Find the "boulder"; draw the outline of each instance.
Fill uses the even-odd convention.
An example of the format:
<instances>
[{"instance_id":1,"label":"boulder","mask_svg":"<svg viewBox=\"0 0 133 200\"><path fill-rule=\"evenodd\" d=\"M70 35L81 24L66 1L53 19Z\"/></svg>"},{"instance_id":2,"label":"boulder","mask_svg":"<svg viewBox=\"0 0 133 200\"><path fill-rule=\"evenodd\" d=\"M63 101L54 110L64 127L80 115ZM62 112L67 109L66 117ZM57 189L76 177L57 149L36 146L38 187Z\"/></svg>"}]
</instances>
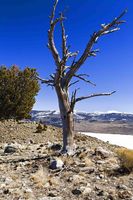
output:
<instances>
[{"instance_id":1,"label":"boulder","mask_svg":"<svg viewBox=\"0 0 133 200\"><path fill-rule=\"evenodd\" d=\"M95 150L95 155L100 156L102 156L100 157L104 159L110 157L112 153L112 152L106 150L101 147L97 147Z\"/></svg>"}]
</instances>

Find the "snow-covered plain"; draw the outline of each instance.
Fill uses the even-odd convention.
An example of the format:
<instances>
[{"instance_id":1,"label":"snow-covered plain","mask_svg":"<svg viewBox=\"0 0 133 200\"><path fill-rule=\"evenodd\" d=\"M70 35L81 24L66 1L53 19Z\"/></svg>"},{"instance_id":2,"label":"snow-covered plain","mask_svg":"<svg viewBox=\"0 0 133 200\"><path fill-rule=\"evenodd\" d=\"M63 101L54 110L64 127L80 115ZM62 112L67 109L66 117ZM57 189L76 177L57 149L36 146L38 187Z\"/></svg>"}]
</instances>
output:
<instances>
[{"instance_id":1,"label":"snow-covered plain","mask_svg":"<svg viewBox=\"0 0 133 200\"><path fill-rule=\"evenodd\" d=\"M131 135L126 135L112 134L108 134L96 133L84 132L80 132L83 134L93 137L97 138L103 141L108 142L111 144L113 144L117 145L131 149L133 149L133 136Z\"/></svg>"}]
</instances>

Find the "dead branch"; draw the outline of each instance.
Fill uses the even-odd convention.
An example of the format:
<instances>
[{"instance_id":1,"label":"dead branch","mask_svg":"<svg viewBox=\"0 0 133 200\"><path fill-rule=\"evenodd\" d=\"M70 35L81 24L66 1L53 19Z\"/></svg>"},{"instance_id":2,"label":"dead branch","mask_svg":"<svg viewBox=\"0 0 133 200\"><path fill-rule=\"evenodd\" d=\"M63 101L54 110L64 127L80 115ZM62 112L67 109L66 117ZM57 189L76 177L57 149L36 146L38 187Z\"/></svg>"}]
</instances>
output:
<instances>
[{"instance_id":1,"label":"dead branch","mask_svg":"<svg viewBox=\"0 0 133 200\"><path fill-rule=\"evenodd\" d=\"M75 99L75 103L76 103L83 100L95 97L102 96L109 96L115 93L117 91L114 91L110 93L96 93L86 96L80 97Z\"/></svg>"},{"instance_id":2,"label":"dead branch","mask_svg":"<svg viewBox=\"0 0 133 200\"><path fill-rule=\"evenodd\" d=\"M39 155L35 157L32 157L22 158L16 159L12 159L4 160L0 160L0 164L7 163L7 164L10 163L14 163L25 162L29 162L38 160L42 160L43 159L44 160L48 158L48 155L44 156L39 156Z\"/></svg>"},{"instance_id":3,"label":"dead branch","mask_svg":"<svg viewBox=\"0 0 133 200\"><path fill-rule=\"evenodd\" d=\"M87 80L87 79L83 77L83 75L77 75L76 74L73 76L81 80L94 86L96 86L96 84L95 84L89 80ZM84 73L84 77L85 75ZM86 74L86 76L87 76L87 75Z\"/></svg>"},{"instance_id":4,"label":"dead branch","mask_svg":"<svg viewBox=\"0 0 133 200\"><path fill-rule=\"evenodd\" d=\"M80 81L78 80L76 81L75 81L71 83L70 83L68 87L70 87L74 85Z\"/></svg>"},{"instance_id":5,"label":"dead branch","mask_svg":"<svg viewBox=\"0 0 133 200\"><path fill-rule=\"evenodd\" d=\"M48 80L44 79L40 78L42 77L36 76L36 78L40 81L42 82L40 83L46 84L50 86L54 86L54 78L53 80L49 79ZM52 75L51 74L51 76L52 76Z\"/></svg>"},{"instance_id":6,"label":"dead branch","mask_svg":"<svg viewBox=\"0 0 133 200\"><path fill-rule=\"evenodd\" d=\"M92 49L94 45L98 40L101 36L114 32L119 30L119 25L125 22L126 21L120 21L120 17L121 19L125 13L128 11L126 10L124 11L116 18L111 22L110 23L106 25L107 24L102 24L100 30L96 32L94 32L89 41L83 53L80 58L79 58L77 62L74 63L74 64L67 73L65 79L65 83L67 86L73 76L81 66L82 65L83 65L87 58L91 56L95 56L96 55L95 53L97 52L92 51Z\"/></svg>"},{"instance_id":7,"label":"dead branch","mask_svg":"<svg viewBox=\"0 0 133 200\"><path fill-rule=\"evenodd\" d=\"M60 21L62 33L62 59L61 63L63 63L64 67L66 66L65 65L68 59L72 57L76 57L79 52L78 51L74 52L73 53L69 51L70 47L69 45L67 48L67 37L68 37L65 33L65 29L64 25L63 20ZM61 12L61 18L64 18L63 14ZM65 70L65 68L63 69Z\"/></svg>"},{"instance_id":8,"label":"dead branch","mask_svg":"<svg viewBox=\"0 0 133 200\"><path fill-rule=\"evenodd\" d=\"M48 44L48 48L50 49L54 59L57 67L61 66L60 65L60 61L61 61L59 54L55 45L54 38L54 31L56 24L64 19L61 15L59 18L55 19L54 20L55 16L55 13L58 2L58 0L55 0L55 4L54 4L52 12L50 18L50 29L48 31L48 39L49 43Z\"/></svg>"},{"instance_id":9,"label":"dead branch","mask_svg":"<svg viewBox=\"0 0 133 200\"><path fill-rule=\"evenodd\" d=\"M78 98L76 98L77 90L75 90L72 94L71 100L70 104L71 112L73 112L75 105L77 102L87 99L100 96L109 96L115 93L117 91L114 91L110 93L95 93L87 96L83 96Z\"/></svg>"},{"instance_id":10,"label":"dead branch","mask_svg":"<svg viewBox=\"0 0 133 200\"><path fill-rule=\"evenodd\" d=\"M67 37L65 33L65 29L63 21L61 21L60 24L61 24L62 34L62 56L64 60L66 56L68 51L67 44ZM63 16L62 12L61 14L61 18Z\"/></svg>"},{"instance_id":11,"label":"dead branch","mask_svg":"<svg viewBox=\"0 0 133 200\"><path fill-rule=\"evenodd\" d=\"M70 112L73 112L75 104L77 91L80 89L78 88L73 91L75 92L72 92L72 94L70 104Z\"/></svg>"}]
</instances>

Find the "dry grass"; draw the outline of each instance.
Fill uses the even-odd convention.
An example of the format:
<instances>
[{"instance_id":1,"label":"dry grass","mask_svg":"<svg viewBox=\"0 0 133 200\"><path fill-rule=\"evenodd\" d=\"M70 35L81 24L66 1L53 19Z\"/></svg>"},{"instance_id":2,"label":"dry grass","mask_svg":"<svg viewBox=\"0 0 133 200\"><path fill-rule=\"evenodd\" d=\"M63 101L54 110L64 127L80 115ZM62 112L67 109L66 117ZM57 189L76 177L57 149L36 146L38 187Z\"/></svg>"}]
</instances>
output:
<instances>
[{"instance_id":1,"label":"dry grass","mask_svg":"<svg viewBox=\"0 0 133 200\"><path fill-rule=\"evenodd\" d=\"M36 186L40 188L41 187L43 187L48 183L49 179L47 170L45 169L41 166L40 166L39 170L35 173L31 175L31 179L36 185Z\"/></svg>"},{"instance_id":2,"label":"dry grass","mask_svg":"<svg viewBox=\"0 0 133 200\"><path fill-rule=\"evenodd\" d=\"M91 167L95 164L90 160L92 159L90 159L86 157L85 156L84 160L86 167Z\"/></svg>"},{"instance_id":3,"label":"dry grass","mask_svg":"<svg viewBox=\"0 0 133 200\"><path fill-rule=\"evenodd\" d=\"M133 169L133 150L128 149L124 148L120 148L116 150L116 152L121 162L122 166L130 171L132 171Z\"/></svg>"},{"instance_id":4,"label":"dry grass","mask_svg":"<svg viewBox=\"0 0 133 200\"><path fill-rule=\"evenodd\" d=\"M39 169L38 170L38 171L31 175L31 179L33 183L34 182L35 185L36 183L36 187L39 188L46 188L50 186L51 185L57 187L59 184L60 186L60 178L58 177L54 177L49 174L47 169L42 167L41 165Z\"/></svg>"}]
</instances>

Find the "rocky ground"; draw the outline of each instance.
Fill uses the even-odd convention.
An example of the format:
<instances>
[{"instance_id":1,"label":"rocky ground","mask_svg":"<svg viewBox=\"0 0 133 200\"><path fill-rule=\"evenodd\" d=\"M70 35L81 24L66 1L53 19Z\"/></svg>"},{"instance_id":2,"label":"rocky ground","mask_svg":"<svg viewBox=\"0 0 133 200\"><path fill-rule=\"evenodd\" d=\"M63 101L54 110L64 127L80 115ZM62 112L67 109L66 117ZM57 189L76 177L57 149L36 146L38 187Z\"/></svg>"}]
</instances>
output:
<instances>
[{"instance_id":1,"label":"rocky ground","mask_svg":"<svg viewBox=\"0 0 133 200\"><path fill-rule=\"evenodd\" d=\"M76 134L75 138L76 144L76 153L72 156L60 154L61 142L61 130L51 126L41 133L36 133L37 123L19 123L11 121L5 122L0 122L0 200L44 200L48 199L65 200L122 200L120 199L129 200L133 200L133 174L121 168L119 159L114 151L117 147L101 141L97 139L82 135Z\"/></svg>"}]
</instances>

